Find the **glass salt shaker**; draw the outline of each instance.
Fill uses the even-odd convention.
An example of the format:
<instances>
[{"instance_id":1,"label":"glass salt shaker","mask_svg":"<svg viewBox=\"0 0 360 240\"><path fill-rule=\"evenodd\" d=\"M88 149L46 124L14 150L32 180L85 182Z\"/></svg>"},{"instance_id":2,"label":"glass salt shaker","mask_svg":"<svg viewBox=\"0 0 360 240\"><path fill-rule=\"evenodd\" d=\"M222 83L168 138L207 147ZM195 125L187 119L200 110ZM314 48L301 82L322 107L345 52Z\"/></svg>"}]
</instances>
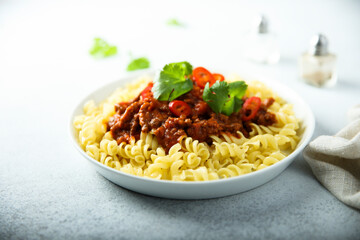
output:
<instances>
[{"instance_id":1,"label":"glass salt shaker","mask_svg":"<svg viewBox=\"0 0 360 240\"><path fill-rule=\"evenodd\" d=\"M337 81L336 66L336 56L328 52L328 39L322 34L318 34L313 37L310 42L310 47L308 51L302 54L299 61L299 65L301 77L303 81L311 85L318 87L330 87L335 85Z\"/></svg>"},{"instance_id":2,"label":"glass salt shaker","mask_svg":"<svg viewBox=\"0 0 360 240\"><path fill-rule=\"evenodd\" d=\"M246 56L250 59L256 62L268 64L274 64L278 62L280 57L280 53L278 47L275 34L271 33L269 30L269 22L267 18L263 15L258 15L254 22L254 27L251 32L247 37Z\"/></svg>"}]
</instances>

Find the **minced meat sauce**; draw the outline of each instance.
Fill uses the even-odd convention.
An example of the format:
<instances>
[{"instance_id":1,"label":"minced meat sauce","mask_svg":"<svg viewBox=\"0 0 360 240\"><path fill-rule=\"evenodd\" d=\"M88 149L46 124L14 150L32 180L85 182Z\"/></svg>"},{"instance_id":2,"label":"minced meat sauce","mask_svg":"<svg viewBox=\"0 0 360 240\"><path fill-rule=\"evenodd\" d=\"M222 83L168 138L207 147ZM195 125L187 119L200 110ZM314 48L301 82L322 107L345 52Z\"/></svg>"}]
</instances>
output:
<instances>
[{"instance_id":1,"label":"minced meat sauce","mask_svg":"<svg viewBox=\"0 0 360 240\"><path fill-rule=\"evenodd\" d=\"M169 101L159 101L152 97L142 99L141 95L129 102L122 102L115 105L116 114L109 119L108 126L108 130L110 130L113 137L118 143L124 142L128 143L132 138L139 139L141 132L153 132L157 138L160 145L167 151L175 144L177 143L185 136L191 137L202 142L212 143L211 135L215 135L219 136L223 133L228 133L237 136L237 131L241 131L247 138L251 130L250 123L253 122L257 124L266 126L271 125L276 122L275 115L266 110L275 100L270 98L263 101L255 117L250 121L243 122L242 119L243 112L241 110L228 116L214 113L202 98L203 90L194 84L193 89L189 92L176 99L186 102L191 108L192 113L188 116L182 115L178 117L173 114L169 109Z\"/></svg>"}]
</instances>

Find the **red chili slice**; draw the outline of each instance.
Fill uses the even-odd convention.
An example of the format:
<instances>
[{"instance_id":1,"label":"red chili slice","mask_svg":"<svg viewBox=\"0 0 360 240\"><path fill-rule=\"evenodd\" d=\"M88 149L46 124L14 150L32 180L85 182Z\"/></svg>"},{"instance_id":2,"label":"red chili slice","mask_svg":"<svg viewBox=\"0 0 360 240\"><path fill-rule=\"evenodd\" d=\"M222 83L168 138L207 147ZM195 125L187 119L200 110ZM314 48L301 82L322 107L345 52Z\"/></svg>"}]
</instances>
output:
<instances>
[{"instance_id":1,"label":"red chili slice","mask_svg":"<svg viewBox=\"0 0 360 240\"><path fill-rule=\"evenodd\" d=\"M212 74L216 82L217 81L224 81L225 79L225 78L222 74L216 73L214 73Z\"/></svg>"},{"instance_id":2,"label":"red chili slice","mask_svg":"<svg viewBox=\"0 0 360 240\"><path fill-rule=\"evenodd\" d=\"M183 101L179 100L174 100L169 103L169 108L171 112L175 115L179 117L179 116L183 115L188 116L191 114L191 108L188 104Z\"/></svg>"},{"instance_id":3,"label":"red chili slice","mask_svg":"<svg viewBox=\"0 0 360 240\"><path fill-rule=\"evenodd\" d=\"M149 98L153 96L152 91L151 92L153 85L153 84L151 81L146 88L141 92L141 96L143 100L147 98Z\"/></svg>"},{"instance_id":4,"label":"red chili slice","mask_svg":"<svg viewBox=\"0 0 360 240\"><path fill-rule=\"evenodd\" d=\"M243 105L244 106L242 108L244 116L243 114L242 119L244 121L249 121L253 119L258 111L260 107L261 103L261 99L258 97L253 96L253 97L247 99Z\"/></svg>"},{"instance_id":5,"label":"red chili slice","mask_svg":"<svg viewBox=\"0 0 360 240\"><path fill-rule=\"evenodd\" d=\"M202 67L198 67L194 69L193 70L193 78L196 82L196 83L200 88L204 88L207 83L209 82L210 86L216 82L216 81L212 74L206 69Z\"/></svg>"}]
</instances>

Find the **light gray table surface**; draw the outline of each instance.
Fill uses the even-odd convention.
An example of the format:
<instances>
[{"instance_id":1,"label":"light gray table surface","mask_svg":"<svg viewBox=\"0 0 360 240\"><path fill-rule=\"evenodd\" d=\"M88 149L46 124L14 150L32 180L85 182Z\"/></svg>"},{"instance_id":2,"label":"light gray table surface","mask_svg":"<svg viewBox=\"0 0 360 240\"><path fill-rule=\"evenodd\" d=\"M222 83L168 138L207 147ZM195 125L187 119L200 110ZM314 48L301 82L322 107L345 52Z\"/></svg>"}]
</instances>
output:
<instances>
[{"instance_id":1,"label":"light gray table surface","mask_svg":"<svg viewBox=\"0 0 360 240\"><path fill-rule=\"evenodd\" d=\"M110 182L97 173L86 160L82 158L72 145L69 135L70 114L77 103L90 92L107 83L118 79L126 74L125 69L130 52L136 56L146 55L151 59L153 68L158 68L169 62L185 60L214 69L219 69L275 79L294 89L310 106L316 118L316 129L313 137L334 134L347 124L346 110L360 102L360 1L228 1L184 1L180 2L114 1L91 2L71 1L52 2L26 1L0 1L0 239L360 239L360 212L340 202L318 182L301 155L280 175L268 183L257 188L237 195L217 199L188 201L163 199L146 196L124 189ZM338 65L339 81L335 88L319 89L304 84L298 80L297 57L306 49L309 38L321 30L330 38L330 47L339 57ZM282 53L281 61L277 65L267 66L247 62L242 56L242 37L249 23L248 19L259 10L268 14L278 35ZM113 58L95 61L87 54L93 36L103 37L119 46L119 54ZM173 17L177 18L187 24L182 28L176 29L165 25L166 20Z\"/></svg>"}]
</instances>

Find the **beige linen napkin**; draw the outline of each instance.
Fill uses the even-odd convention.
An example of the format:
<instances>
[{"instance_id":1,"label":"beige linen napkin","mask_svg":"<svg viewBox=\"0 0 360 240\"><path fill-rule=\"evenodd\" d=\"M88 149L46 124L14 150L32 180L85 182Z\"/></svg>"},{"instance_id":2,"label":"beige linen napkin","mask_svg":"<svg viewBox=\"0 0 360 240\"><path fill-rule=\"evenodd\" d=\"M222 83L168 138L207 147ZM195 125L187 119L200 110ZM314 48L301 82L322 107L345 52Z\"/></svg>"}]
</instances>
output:
<instances>
[{"instance_id":1,"label":"beige linen napkin","mask_svg":"<svg viewBox=\"0 0 360 240\"><path fill-rule=\"evenodd\" d=\"M352 122L334 136L320 136L308 144L304 151L303 156L309 164L314 174L319 181L333 194L341 201L350 206L360 209L360 104L351 109L348 115Z\"/></svg>"}]
</instances>

